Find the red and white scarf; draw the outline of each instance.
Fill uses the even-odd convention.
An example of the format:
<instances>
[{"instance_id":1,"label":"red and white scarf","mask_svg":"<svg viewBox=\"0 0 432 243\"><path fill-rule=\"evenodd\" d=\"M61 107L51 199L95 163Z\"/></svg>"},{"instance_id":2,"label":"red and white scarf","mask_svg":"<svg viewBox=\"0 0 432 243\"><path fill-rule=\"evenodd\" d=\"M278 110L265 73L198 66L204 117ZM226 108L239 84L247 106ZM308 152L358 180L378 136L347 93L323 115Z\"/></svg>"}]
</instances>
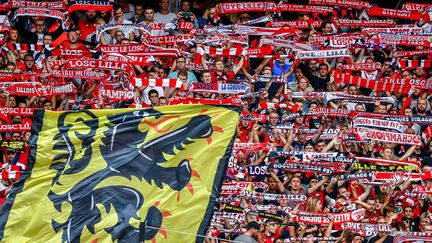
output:
<instances>
[{"instance_id":1,"label":"red and white scarf","mask_svg":"<svg viewBox=\"0 0 432 243\"><path fill-rule=\"evenodd\" d=\"M371 27L391 27L395 25L395 23L393 19L379 20L359 20L343 19L339 19L338 22L340 27L362 28Z\"/></svg>"},{"instance_id":2,"label":"red and white scarf","mask_svg":"<svg viewBox=\"0 0 432 243\"><path fill-rule=\"evenodd\" d=\"M408 242L427 241L425 242L430 241L431 238L432 240L432 232L397 232L397 233L393 240L395 241L393 242Z\"/></svg>"},{"instance_id":3,"label":"red and white scarf","mask_svg":"<svg viewBox=\"0 0 432 243\"><path fill-rule=\"evenodd\" d=\"M193 83L193 88L190 92L204 92L209 93L228 94L243 94L247 92L248 88L249 87L244 84L226 83L205 83L200 82L196 83Z\"/></svg>"},{"instance_id":4,"label":"red and white scarf","mask_svg":"<svg viewBox=\"0 0 432 243\"><path fill-rule=\"evenodd\" d=\"M7 43L1 48L7 51L21 50L34 51L40 52L44 47L43 45L31 44L11 43ZM47 47L50 48L52 47Z\"/></svg>"},{"instance_id":5,"label":"red and white scarf","mask_svg":"<svg viewBox=\"0 0 432 243\"><path fill-rule=\"evenodd\" d=\"M299 216L294 217L294 222L301 222L309 224L327 224L331 221L328 218L327 214L319 213L312 213L305 211L301 211L297 213ZM349 212L337 214L332 214L334 219L333 223L337 224L341 224L349 222L354 222L359 221L364 218L365 209L360 209Z\"/></svg>"},{"instance_id":6,"label":"red and white scarf","mask_svg":"<svg viewBox=\"0 0 432 243\"><path fill-rule=\"evenodd\" d=\"M366 28L362 29L362 33L369 35L373 35L381 33L395 34L406 35L411 35L419 33L421 33L422 29L423 28L407 27L396 27L394 28Z\"/></svg>"},{"instance_id":7,"label":"red and white scarf","mask_svg":"<svg viewBox=\"0 0 432 243\"><path fill-rule=\"evenodd\" d=\"M16 83L18 84L13 84L10 86L8 88L9 93L14 95L25 96L48 96L64 94L72 94L77 92L76 88L72 83L59 85L45 85L37 83L32 84L22 83Z\"/></svg>"},{"instance_id":8,"label":"red and white scarf","mask_svg":"<svg viewBox=\"0 0 432 243\"><path fill-rule=\"evenodd\" d=\"M296 113L299 108L299 105L297 104L293 105L287 104L285 104L270 103L262 101L258 105L264 109L279 109L288 110L292 112L292 113Z\"/></svg>"},{"instance_id":9,"label":"red and white scarf","mask_svg":"<svg viewBox=\"0 0 432 243\"><path fill-rule=\"evenodd\" d=\"M432 55L432 50L423 50L421 51L395 51L393 54L393 58L409 57L418 56L423 56Z\"/></svg>"},{"instance_id":10,"label":"red and white scarf","mask_svg":"<svg viewBox=\"0 0 432 243\"><path fill-rule=\"evenodd\" d=\"M417 168L421 168L421 163L416 161L398 161L381 159L377 158L363 157L356 157L356 158L359 162L368 163L378 164L393 165L399 165L406 166L404 165L413 166Z\"/></svg>"},{"instance_id":11,"label":"red and white scarf","mask_svg":"<svg viewBox=\"0 0 432 243\"><path fill-rule=\"evenodd\" d=\"M345 229L351 231L351 232L360 234L363 237L370 237L375 235L379 232L384 232L389 233L393 232L390 225L382 224L378 224L358 223L348 222L343 225L344 230Z\"/></svg>"},{"instance_id":12,"label":"red and white scarf","mask_svg":"<svg viewBox=\"0 0 432 243\"><path fill-rule=\"evenodd\" d=\"M314 28L318 28L321 26L322 22L323 21L316 20L311 23L305 20L292 20L290 21L275 21L269 22L268 26L273 27L289 27L297 29L309 29L311 24Z\"/></svg>"},{"instance_id":13,"label":"red and white scarf","mask_svg":"<svg viewBox=\"0 0 432 243\"><path fill-rule=\"evenodd\" d=\"M425 186L419 185L417 185L412 191L412 192L426 194L432 194L432 187Z\"/></svg>"},{"instance_id":14,"label":"red and white scarf","mask_svg":"<svg viewBox=\"0 0 432 243\"><path fill-rule=\"evenodd\" d=\"M233 150L239 150L252 151L263 150L267 150L269 149L267 144L265 143L234 143L233 146Z\"/></svg>"},{"instance_id":15,"label":"red and white scarf","mask_svg":"<svg viewBox=\"0 0 432 243\"><path fill-rule=\"evenodd\" d=\"M52 70L52 71L49 75L60 78L73 78L92 79L99 79L106 78L107 75L103 73L95 71L81 70L72 70L63 69L59 70Z\"/></svg>"},{"instance_id":16,"label":"red and white scarf","mask_svg":"<svg viewBox=\"0 0 432 243\"><path fill-rule=\"evenodd\" d=\"M378 44L389 45L395 45L416 46L420 46L431 47L431 43L429 42L429 38L430 37L426 36L406 35L398 34L380 33L371 39L376 43Z\"/></svg>"},{"instance_id":17,"label":"red and white scarf","mask_svg":"<svg viewBox=\"0 0 432 243\"><path fill-rule=\"evenodd\" d=\"M415 11L422 12L426 10L431 8L432 6L431 4L412 3L411 3L406 3L402 5L402 10Z\"/></svg>"},{"instance_id":18,"label":"red and white scarf","mask_svg":"<svg viewBox=\"0 0 432 243\"><path fill-rule=\"evenodd\" d=\"M11 115L29 116L32 116L34 111L34 109L30 108L14 108L0 107L0 113L8 116Z\"/></svg>"},{"instance_id":19,"label":"red and white scarf","mask_svg":"<svg viewBox=\"0 0 432 243\"><path fill-rule=\"evenodd\" d=\"M101 58L104 60L116 62L121 62L126 63L130 65L134 65L149 66L154 62L156 61L154 57L152 56L143 56L127 55L123 55L116 53L108 53Z\"/></svg>"},{"instance_id":20,"label":"red and white scarf","mask_svg":"<svg viewBox=\"0 0 432 243\"><path fill-rule=\"evenodd\" d=\"M403 10L385 9L387 8L371 7L368 13L369 16L384 17L398 18L402 19L406 19L414 21L418 21L420 18L421 13L414 11Z\"/></svg>"},{"instance_id":21,"label":"red and white scarf","mask_svg":"<svg viewBox=\"0 0 432 243\"><path fill-rule=\"evenodd\" d=\"M5 132L20 131L18 132L27 131L31 131L31 124L26 123L24 124L4 124L0 125L0 132Z\"/></svg>"},{"instance_id":22,"label":"red and white scarf","mask_svg":"<svg viewBox=\"0 0 432 243\"><path fill-rule=\"evenodd\" d=\"M9 1L10 5L10 8L37 8L55 10L64 10L66 9L66 5L63 1L51 2L41 2L29 1L15 0L11 0Z\"/></svg>"},{"instance_id":23,"label":"red and white scarf","mask_svg":"<svg viewBox=\"0 0 432 243\"><path fill-rule=\"evenodd\" d=\"M260 39L260 41L259 45L261 46L265 45L272 46L284 47L289 48L293 51L312 51L312 48L308 42L293 41L289 40L280 39L268 38L264 37Z\"/></svg>"},{"instance_id":24,"label":"red and white scarf","mask_svg":"<svg viewBox=\"0 0 432 243\"><path fill-rule=\"evenodd\" d=\"M149 87L165 87L178 88L182 88L184 83L180 80L176 78L170 79L148 79L136 78L132 78L132 84L136 87L148 86Z\"/></svg>"},{"instance_id":25,"label":"red and white scarf","mask_svg":"<svg viewBox=\"0 0 432 243\"><path fill-rule=\"evenodd\" d=\"M67 60L64 67L66 69L93 69L112 70L130 70L131 68L127 63L119 62L108 61L91 59L80 59L76 60Z\"/></svg>"},{"instance_id":26,"label":"red and white scarf","mask_svg":"<svg viewBox=\"0 0 432 243\"><path fill-rule=\"evenodd\" d=\"M235 97L231 98L221 99L208 99L200 98L180 97L175 97L170 101L170 105L183 104L218 104L233 105L237 105L237 106L241 105L241 99Z\"/></svg>"},{"instance_id":27,"label":"red and white scarf","mask_svg":"<svg viewBox=\"0 0 432 243\"><path fill-rule=\"evenodd\" d=\"M298 51L296 55L296 59L304 60L307 59L318 59L333 58L346 57L350 57L350 53L348 49L338 49L334 50L329 50L309 51Z\"/></svg>"},{"instance_id":28,"label":"red and white scarf","mask_svg":"<svg viewBox=\"0 0 432 243\"><path fill-rule=\"evenodd\" d=\"M298 35L297 30L293 29L289 27L282 27L278 28L270 27L261 27L242 25L235 25L233 29L228 31L233 33L234 34L242 35L263 36L279 36L281 37L296 36Z\"/></svg>"},{"instance_id":29,"label":"red and white scarf","mask_svg":"<svg viewBox=\"0 0 432 243\"><path fill-rule=\"evenodd\" d=\"M57 10L53 10L38 8L19 8L14 14L14 19L18 17L31 17L35 16L48 17L58 19L64 21L65 19L65 15L61 12Z\"/></svg>"},{"instance_id":30,"label":"red and white scarf","mask_svg":"<svg viewBox=\"0 0 432 243\"><path fill-rule=\"evenodd\" d=\"M378 70L380 70L382 67L381 63L377 62L373 63L356 63L341 65L340 65L336 67L342 70L353 71L365 71L370 72Z\"/></svg>"},{"instance_id":31,"label":"red and white scarf","mask_svg":"<svg viewBox=\"0 0 432 243\"><path fill-rule=\"evenodd\" d=\"M371 140L380 142L384 142L400 144L420 145L422 144L421 139L419 139L417 135L407 134L403 134L399 133L382 131L376 130L367 129L363 129L361 130L357 130L356 133L357 140L360 141Z\"/></svg>"},{"instance_id":32,"label":"red and white scarf","mask_svg":"<svg viewBox=\"0 0 432 243\"><path fill-rule=\"evenodd\" d=\"M268 167L275 169L280 169L288 171L299 172L312 172L322 174L326 174L331 175L336 171L332 168L326 167L327 166L318 165L314 165L294 163L289 163L285 164L272 164ZM342 172L344 171L340 171L338 172Z\"/></svg>"},{"instance_id":33,"label":"red and white scarf","mask_svg":"<svg viewBox=\"0 0 432 243\"><path fill-rule=\"evenodd\" d=\"M358 128L371 128L386 129L395 130L400 132L404 132L404 125L398 122L371 118L366 118L358 117L353 120L353 127Z\"/></svg>"},{"instance_id":34,"label":"red and white scarf","mask_svg":"<svg viewBox=\"0 0 432 243\"><path fill-rule=\"evenodd\" d=\"M276 4L273 2L236 2L232 3L221 3L216 5L217 14L235 13L238 12L263 12L270 11L274 12L276 9Z\"/></svg>"},{"instance_id":35,"label":"red and white scarf","mask_svg":"<svg viewBox=\"0 0 432 243\"><path fill-rule=\"evenodd\" d=\"M278 4L277 9L278 12L287 12L306 13L311 13L326 14L334 12L332 7L320 6L307 5L297 4L281 3L283 4Z\"/></svg>"},{"instance_id":36,"label":"red and white scarf","mask_svg":"<svg viewBox=\"0 0 432 243\"><path fill-rule=\"evenodd\" d=\"M268 119L268 115L260 114L249 112L242 112L240 118L243 121L263 122L266 122Z\"/></svg>"},{"instance_id":37,"label":"red and white scarf","mask_svg":"<svg viewBox=\"0 0 432 243\"><path fill-rule=\"evenodd\" d=\"M184 34L186 35L182 35L170 36L172 35L164 36L145 36L144 41L146 44L155 45L162 45L160 44L167 45L171 45L175 44L179 42L191 41L195 39L195 36L190 34Z\"/></svg>"},{"instance_id":38,"label":"red and white scarf","mask_svg":"<svg viewBox=\"0 0 432 243\"><path fill-rule=\"evenodd\" d=\"M246 55L246 49L240 48L242 47L236 48L220 48L204 46L204 53L210 55L210 56L221 57L231 57L243 55ZM270 54L272 52L271 48L265 48L267 49L266 54ZM258 53L261 51L257 50Z\"/></svg>"},{"instance_id":39,"label":"red and white scarf","mask_svg":"<svg viewBox=\"0 0 432 243\"><path fill-rule=\"evenodd\" d=\"M310 0L309 3L310 4L315 5L319 5L334 6L338 6L342 8L350 8L361 9L366 8L366 9L371 7L371 5L370 3L365 1L351 0Z\"/></svg>"},{"instance_id":40,"label":"red and white scarf","mask_svg":"<svg viewBox=\"0 0 432 243\"><path fill-rule=\"evenodd\" d=\"M348 74L344 74L339 72L335 72L334 76L334 80L336 84L340 83L344 85L350 84L365 88L371 89L376 92L389 91L398 92L404 94L409 94L413 88L418 88L429 89L429 84L426 80L408 79L401 79L383 78L378 81L374 80L366 79L356 76L353 76Z\"/></svg>"},{"instance_id":41,"label":"red and white scarf","mask_svg":"<svg viewBox=\"0 0 432 243\"><path fill-rule=\"evenodd\" d=\"M61 48L57 48L50 51L51 55L56 56L61 56L65 58L65 59L80 58L91 58L93 55L93 53L86 49L69 49Z\"/></svg>"},{"instance_id":42,"label":"red and white scarf","mask_svg":"<svg viewBox=\"0 0 432 243\"><path fill-rule=\"evenodd\" d=\"M352 102L359 103L374 103L378 101L383 102L381 103L397 104L396 100L392 97L376 97L370 96L356 95L352 95L341 92L327 92L323 94L324 96L324 102L326 103L333 100L341 100L339 99L347 100L351 100Z\"/></svg>"},{"instance_id":43,"label":"red and white scarf","mask_svg":"<svg viewBox=\"0 0 432 243\"><path fill-rule=\"evenodd\" d=\"M130 100L134 100L135 98L135 94L133 91L127 90L116 90L104 88L99 90L99 98L105 98L109 100L119 100L123 101Z\"/></svg>"},{"instance_id":44,"label":"red and white scarf","mask_svg":"<svg viewBox=\"0 0 432 243\"><path fill-rule=\"evenodd\" d=\"M432 67L432 60L428 59L420 59L422 60L415 59L417 60L398 60L398 63L399 67L405 70L406 69L413 69L417 67L430 68Z\"/></svg>"},{"instance_id":45,"label":"red and white scarf","mask_svg":"<svg viewBox=\"0 0 432 243\"><path fill-rule=\"evenodd\" d=\"M75 0L70 2L70 5L68 9L68 14L69 14L75 11L90 10L104 12L108 12L112 10L113 8L113 2L111 1L90 0L89 0Z\"/></svg>"},{"instance_id":46,"label":"red and white scarf","mask_svg":"<svg viewBox=\"0 0 432 243\"><path fill-rule=\"evenodd\" d=\"M97 48L97 50L102 52L103 53L139 53L146 52L148 49L146 44L132 44L128 45L102 45Z\"/></svg>"}]
</instances>

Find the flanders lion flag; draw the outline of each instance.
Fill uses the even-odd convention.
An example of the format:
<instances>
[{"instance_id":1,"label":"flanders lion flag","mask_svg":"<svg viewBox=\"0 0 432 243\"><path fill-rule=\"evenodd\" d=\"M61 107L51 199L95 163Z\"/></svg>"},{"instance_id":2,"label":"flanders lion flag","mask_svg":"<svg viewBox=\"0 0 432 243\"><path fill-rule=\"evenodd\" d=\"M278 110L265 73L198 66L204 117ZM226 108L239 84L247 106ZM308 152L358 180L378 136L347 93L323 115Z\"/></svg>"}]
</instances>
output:
<instances>
[{"instance_id":1,"label":"flanders lion flag","mask_svg":"<svg viewBox=\"0 0 432 243\"><path fill-rule=\"evenodd\" d=\"M0 212L0 242L140 242L144 241L161 242L200 242L204 239L198 235L204 235L209 223L216 197L221 186L239 118L239 108L230 106L192 105L180 105L149 109L91 110L76 112L35 111L31 142L30 169L22 181L14 185L10 196L3 205Z\"/></svg>"}]
</instances>

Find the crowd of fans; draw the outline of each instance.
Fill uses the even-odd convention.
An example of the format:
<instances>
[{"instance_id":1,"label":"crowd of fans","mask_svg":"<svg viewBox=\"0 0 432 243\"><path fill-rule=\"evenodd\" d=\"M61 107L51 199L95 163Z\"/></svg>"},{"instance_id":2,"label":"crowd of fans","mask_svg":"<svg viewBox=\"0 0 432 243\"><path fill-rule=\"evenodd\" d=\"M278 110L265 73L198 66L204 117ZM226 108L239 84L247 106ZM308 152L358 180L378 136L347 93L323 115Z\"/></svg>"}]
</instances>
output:
<instances>
[{"instance_id":1,"label":"crowd of fans","mask_svg":"<svg viewBox=\"0 0 432 243\"><path fill-rule=\"evenodd\" d=\"M146 0L133 5L126 0L117 0L106 5L94 0L95 9L69 10L63 18L38 14L17 14L19 9L32 8L12 6L0 8L1 53L0 60L0 109L5 112L0 115L0 132L2 183L0 187L0 200L8 195L11 185L19 179L19 170L25 170L31 129L25 128L32 115L9 112L7 108L30 108L52 110L108 109L131 107L153 107L184 103L220 104L241 105L242 114L227 172L208 232L206 242L372 242L392 242L402 236L420 241L432 236L432 178L427 175L432 166L431 64L432 60L430 13L432 5L409 4L399 13L390 13L366 2L346 1L349 5L356 2L365 5L345 6L342 1L311 10L272 11L269 7L257 12L257 5L212 5L211 1L196 2L191 0L176 1L160 0L158 9L148 6ZM94 78L77 73L73 66L80 58L128 63L128 70L87 66L80 68L93 74ZM142 53L104 52L103 48L109 46L134 46L146 45ZM45 93L39 90L70 84L73 91ZM416 142L406 142L396 139L395 133L407 134ZM374 131L393 134L392 139L369 135ZM114 91L132 94L129 99L108 95ZM68 70L75 70L76 77L57 74ZM174 80L181 85L157 84L164 80ZM65 6L80 5L76 2L65 2ZM172 40L151 37L174 36ZM349 219L340 220L341 215L349 215ZM360 122L374 121L362 127ZM330 1L314 0L316 4ZM410 17L403 16L402 11L408 12ZM382 180L381 173L390 177Z\"/></svg>"}]
</instances>

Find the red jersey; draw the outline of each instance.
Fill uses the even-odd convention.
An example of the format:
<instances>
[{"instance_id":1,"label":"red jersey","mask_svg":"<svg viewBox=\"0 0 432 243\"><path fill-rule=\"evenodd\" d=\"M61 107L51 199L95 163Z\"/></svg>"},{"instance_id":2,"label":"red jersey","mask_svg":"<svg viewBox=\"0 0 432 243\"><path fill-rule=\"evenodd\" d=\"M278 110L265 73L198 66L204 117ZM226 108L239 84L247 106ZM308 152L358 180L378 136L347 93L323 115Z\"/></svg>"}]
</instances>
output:
<instances>
[{"instance_id":1,"label":"red jersey","mask_svg":"<svg viewBox=\"0 0 432 243\"><path fill-rule=\"evenodd\" d=\"M224 83L232 81L235 77L235 73L233 71L225 72L221 73L223 74L217 74L216 72L212 71L211 74L211 82L214 83L222 82Z\"/></svg>"}]
</instances>

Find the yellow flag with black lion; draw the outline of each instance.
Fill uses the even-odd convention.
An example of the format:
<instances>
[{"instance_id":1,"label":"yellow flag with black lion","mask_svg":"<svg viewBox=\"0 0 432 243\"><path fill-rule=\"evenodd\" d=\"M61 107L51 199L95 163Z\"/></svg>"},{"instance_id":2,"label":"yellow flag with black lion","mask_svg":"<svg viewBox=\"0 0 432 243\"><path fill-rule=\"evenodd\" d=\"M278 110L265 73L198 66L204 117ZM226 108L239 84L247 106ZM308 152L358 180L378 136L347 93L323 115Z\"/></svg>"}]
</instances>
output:
<instances>
[{"instance_id":1,"label":"yellow flag with black lion","mask_svg":"<svg viewBox=\"0 0 432 243\"><path fill-rule=\"evenodd\" d=\"M35 112L32 130L29 170L23 173L23 179L14 185L10 194L0 209L0 242L196 242L201 242L211 219L213 208L221 186L239 118L239 107L208 105L179 105L144 109L88 110L76 112L56 112L39 110Z\"/></svg>"}]
</instances>

